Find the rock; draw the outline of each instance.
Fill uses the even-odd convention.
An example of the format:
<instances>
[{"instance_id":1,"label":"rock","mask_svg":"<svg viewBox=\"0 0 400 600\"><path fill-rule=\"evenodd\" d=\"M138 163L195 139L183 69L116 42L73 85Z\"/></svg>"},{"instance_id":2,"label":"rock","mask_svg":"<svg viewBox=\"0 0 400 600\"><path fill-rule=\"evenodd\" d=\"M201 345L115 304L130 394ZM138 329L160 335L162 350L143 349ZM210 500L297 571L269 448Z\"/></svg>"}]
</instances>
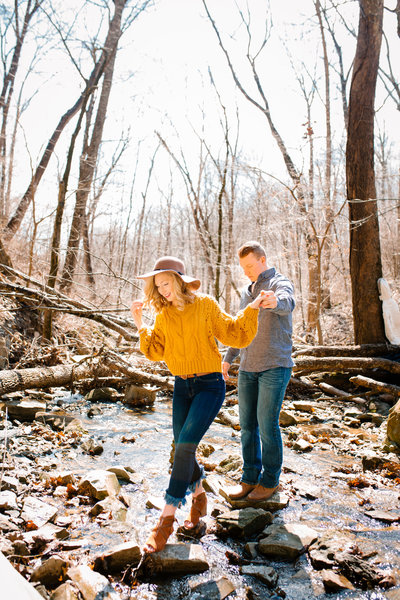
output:
<instances>
[{"instance_id":1,"label":"rock","mask_svg":"<svg viewBox=\"0 0 400 600\"><path fill-rule=\"evenodd\" d=\"M161 511L163 509L165 502L163 498L164 497L161 497L149 496L146 501L146 508L153 509L153 508Z\"/></svg>"},{"instance_id":2,"label":"rock","mask_svg":"<svg viewBox=\"0 0 400 600\"><path fill-rule=\"evenodd\" d=\"M312 450L313 449L313 445L309 443L309 442L302 438L300 438L295 441L293 445L293 449L299 452L308 452Z\"/></svg>"},{"instance_id":3,"label":"rock","mask_svg":"<svg viewBox=\"0 0 400 600\"><path fill-rule=\"evenodd\" d=\"M291 404L295 410L302 411L308 413L314 413L315 410L313 405L308 402L304 401L295 401Z\"/></svg>"},{"instance_id":4,"label":"rock","mask_svg":"<svg viewBox=\"0 0 400 600\"><path fill-rule=\"evenodd\" d=\"M263 530L267 524L272 522L273 518L271 513L260 508L247 507L242 509L226 512L216 518L217 523L226 530L231 536L246 537Z\"/></svg>"},{"instance_id":5,"label":"rock","mask_svg":"<svg viewBox=\"0 0 400 600\"><path fill-rule=\"evenodd\" d=\"M19 529L16 524L12 522L9 518L4 515L0 514L0 529L3 533L7 533L13 531L18 531Z\"/></svg>"},{"instance_id":6,"label":"rock","mask_svg":"<svg viewBox=\"0 0 400 600\"><path fill-rule=\"evenodd\" d=\"M384 522L391 523L395 522L400 521L400 513L393 513L377 509L369 509L364 511L364 514L370 517Z\"/></svg>"},{"instance_id":7,"label":"rock","mask_svg":"<svg viewBox=\"0 0 400 600\"><path fill-rule=\"evenodd\" d=\"M268 566L260 565L245 565L240 567L240 572L244 575L248 575L253 576L259 579L271 588L276 587L278 580L278 575L277 571L273 568Z\"/></svg>"},{"instance_id":8,"label":"rock","mask_svg":"<svg viewBox=\"0 0 400 600\"><path fill-rule=\"evenodd\" d=\"M27 496L24 500L23 509L20 517L26 522L32 523L38 528L55 518L57 514L57 507L45 502L33 496Z\"/></svg>"},{"instance_id":9,"label":"rock","mask_svg":"<svg viewBox=\"0 0 400 600\"><path fill-rule=\"evenodd\" d=\"M91 438L88 439L81 444L81 449L86 453L90 455L98 455L102 454L103 450L104 450L102 445L100 444L96 444L96 442Z\"/></svg>"},{"instance_id":10,"label":"rock","mask_svg":"<svg viewBox=\"0 0 400 600\"><path fill-rule=\"evenodd\" d=\"M4 491L11 491L17 493L21 492L20 491L21 487L19 480L15 477L7 475L3 475L1 482L1 489Z\"/></svg>"},{"instance_id":11,"label":"rock","mask_svg":"<svg viewBox=\"0 0 400 600\"><path fill-rule=\"evenodd\" d=\"M227 577L221 577L216 580L211 580L197 584L189 584L191 591L195 598L201 600L222 600L231 594L235 590L235 586Z\"/></svg>"},{"instance_id":12,"label":"rock","mask_svg":"<svg viewBox=\"0 0 400 600\"><path fill-rule=\"evenodd\" d=\"M258 554L257 550L258 544L257 542L247 542L244 548L244 552L246 556L253 560L257 558Z\"/></svg>"},{"instance_id":13,"label":"rock","mask_svg":"<svg viewBox=\"0 0 400 600\"><path fill-rule=\"evenodd\" d=\"M294 414L286 410L281 410L279 418L279 423L281 427L287 427L291 426L296 425L298 424L298 420Z\"/></svg>"},{"instance_id":14,"label":"rock","mask_svg":"<svg viewBox=\"0 0 400 600\"><path fill-rule=\"evenodd\" d=\"M57 556L52 556L33 571L30 579L32 582L36 582L40 581L46 588L52 589L58 586L60 582L64 581L66 576L66 572L69 565L65 560Z\"/></svg>"},{"instance_id":15,"label":"rock","mask_svg":"<svg viewBox=\"0 0 400 600\"><path fill-rule=\"evenodd\" d=\"M117 465L118 466L114 466L107 468L107 471L110 472L114 473L117 477L119 479L124 480L122 481L132 482L132 478L131 473L135 473L131 467L125 467Z\"/></svg>"},{"instance_id":16,"label":"rock","mask_svg":"<svg viewBox=\"0 0 400 600\"><path fill-rule=\"evenodd\" d=\"M112 519L122 522L126 521L127 510L126 506L121 502L114 496L105 498L104 500L98 502L91 508L89 512L90 516L96 517L100 514L105 513L109 513Z\"/></svg>"},{"instance_id":17,"label":"rock","mask_svg":"<svg viewBox=\"0 0 400 600\"><path fill-rule=\"evenodd\" d=\"M120 572L130 565L136 566L139 562L141 557L140 547L134 542L127 542L112 548L101 555L95 558L94 565L95 570L105 574L110 573L116 573Z\"/></svg>"},{"instance_id":18,"label":"rock","mask_svg":"<svg viewBox=\"0 0 400 600\"><path fill-rule=\"evenodd\" d=\"M354 590L355 588L348 579L344 576L332 570L328 570L324 569L321 572L324 588L329 592L335 591L339 591L345 589Z\"/></svg>"},{"instance_id":19,"label":"rock","mask_svg":"<svg viewBox=\"0 0 400 600\"><path fill-rule=\"evenodd\" d=\"M212 493L217 496L220 495L224 495L223 491L227 486L225 480L221 477L215 474L207 474L207 477L203 481L203 486L206 491ZM226 493L225 496L226 498Z\"/></svg>"},{"instance_id":20,"label":"rock","mask_svg":"<svg viewBox=\"0 0 400 600\"><path fill-rule=\"evenodd\" d=\"M154 568L156 572L168 573L174 575L180 575L203 572L209 569L209 565L206 559L203 548L197 544L176 543L178 544L167 544L163 550L151 555L152 569Z\"/></svg>"},{"instance_id":21,"label":"rock","mask_svg":"<svg viewBox=\"0 0 400 600\"><path fill-rule=\"evenodd\" d=\"M151 405L155 402L157 393L162 388L143 385L136 385L132 384L127 386L123 400L124 403L137 407Z\"/></svg>"},{"instance_id":22,"label":"rock","mask_svg":"<svg viewBox=\"0 0 400 600\"><path fill-rule=\"evenodd\" d=\"M108 496L117 496L120 490L120 485L115 474L105 470L94 470L82 478L78 487L80 494L86 495L96 500L102 500Z\"/></svg>"},{"instance_id":23,"label":"rock","mask_svg":"<svg viewBox=\"0 0 400 600\"><path fill-rule=\"evenodd\" d=\"M51 596L51 600L79 600L79 593L77 588L69 581L67 581L60 586L56 588L53 592Z\"/></svg>"},{"instance_id":24,"label":"rock","mask_svg":"<svg viewBox=\"0 0 400 600\"><path fill-rule=\"evenodd\" d=\"M36 412L35 416L35 420L50 425L51 428L57 431L64 430L66 426L75 420L75 418L69 414L62 411L48 412L41 410Z\"/></svg>"},{"instance_id":25,"label":"rock","mask_svg":"<svg viewBox=\"0 0 400 600\"><path fill-rule=\"evenodd\" d=\"M66 539L69 535L67 529L50 523L46 523L46 524L37 529L33 531L23 532L23 539L28 543L32 543L39 540L47 543L51 542L55 540L62 540Z\"/></svg>"},{"instance_id":26,"label":"rock","mask_svg":"<svg viewBox=\"0 0 400 600\"><path fill-rule=\"evenodd\" d=\"M18 510L17 499L15 492L8 490L9 491L4 491L0 492L0 510L6 511L9 510Z\"/></svg>"},{"instance_id":27,"label":"rock","mask_svg":"<svg viewBox=\"0 0 400 600\"><path fill-rule=\"evenodd\" d=\"M312 543L318 539L318 533L306 525L298 523L290 523L281 525L272 525L266 530L267 536L259 540L258 548L261 553L265 555L283 558L294 559L305 551Z\"/></svg>"},{"instance_id":28,"label":"rock","mask_svg":"<svg viewBox=\"0 0 400 600\"><path fill-rule=\"evenodd\" d=\"M85 400L96 401L103 401L118 400L121 395L116 389L109 387L105 387L103 388L98 388L90 390L85 396Z\"/></svg>"},{"instance_id":29,"label":"rock","mask_svg":"<svg viewBox=\"0 0 400 600\"><path fill-rule=\"evenodd\" d=\"M76 584L80 592L85 600L97 600L101 598L101 600L120 600L120 595L114 591L114 590L106 577L97 572L92 570L89 566L82 565L77 567L68 569L67 576Z\"/></svg>"},{"instance_id":30,"label":"rock","mask_svg":"<svg viewBox=\"0 0 400 600\"><path fill-rule=\"evenodd\" d=\"M242 464L243 464L241 456L236 456L230 455L222 460L219 464L217 468L217 472L225 474L231 471L235 471L242 468Z\"/></svg>"},{"instance_id":31,"label":"rock","mask_svg":"<svg viewBox=\"0 0 400 600\"><path fill-rule=\"evenodd\" d=\"M6 401L6 405L8 410L8 414L9 418L18 420L22 422L26 421L31 422L35 419L37 412L42 411L46 411L46 402L42 402L37 400L22 399L24 400L16 400Z\"/></svg>"},{"instance_id":32,"label":"rock","mask_svg":"<svg viewBox=\"0 0 400 600\"><path fill-rule=\"evenodd\" d=\"M400 398L395 405L390 409L387 424L387 439L395 443L400 447Z\"/></svg>"}]
</instances>

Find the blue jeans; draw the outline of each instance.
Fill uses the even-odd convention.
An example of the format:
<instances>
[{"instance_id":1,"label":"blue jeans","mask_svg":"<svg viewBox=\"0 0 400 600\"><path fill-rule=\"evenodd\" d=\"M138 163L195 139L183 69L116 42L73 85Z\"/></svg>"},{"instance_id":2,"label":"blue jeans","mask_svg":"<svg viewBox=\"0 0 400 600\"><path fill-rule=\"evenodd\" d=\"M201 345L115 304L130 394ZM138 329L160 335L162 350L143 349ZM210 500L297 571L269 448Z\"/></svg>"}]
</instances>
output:
<instances>
[{"instance_id":1,"label":"blue jeans","mask_svg":"<svg viewBox=\"0 0 400 600\"><path fill-rule=\"evenodd\" d=\"M248 372L239 370L238 384L239 402L239 410L243 464L242 482L250 484L260 483L263 487L272 488L278 486L283 460L283 446L279 423L279 416L286 388L291 375L291 368L278 367L260 372Z\"/></svg>"},{"instance_id":2,"label":"blue jeans","mask_svg":"<svg viewBox=\"0 0 400 600\"><path fill-rule=\"evenodd\" d=\"M196 459L195 453L198 445L218 413L223 403L225 395L225 382L221 373L216 372L205 375L184 379L177 376L175 380L173 399L173 430L175 445L174 461L168 488L165 495L166 503L176 506L186 503L185 497L187 493L193 492L204 476L203 471Z\"/></svg>"}]
</instances>

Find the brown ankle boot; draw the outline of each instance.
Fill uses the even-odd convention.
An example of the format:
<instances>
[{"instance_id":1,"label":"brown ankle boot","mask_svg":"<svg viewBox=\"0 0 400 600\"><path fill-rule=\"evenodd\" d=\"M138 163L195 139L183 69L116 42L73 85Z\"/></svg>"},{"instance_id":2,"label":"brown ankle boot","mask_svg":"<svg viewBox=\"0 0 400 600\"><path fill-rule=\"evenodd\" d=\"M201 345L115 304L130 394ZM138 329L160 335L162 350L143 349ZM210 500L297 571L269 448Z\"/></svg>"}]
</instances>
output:
<instances>
[{"instance_id":1,"label":"brown ankle boot","mask_svg":"<svg viewBox=\"0 0 400 600\"><path fill-rule=\"evenodd\" d=\"M174 515L163 517L161 516L157 524L153 529L150 535L147 540L143 550L146 553L158 552L164 549L165 546L169 537L173 531L173 527L175 519Z\"/></svg>"},{"instance_id":2,"label":"brown ankle boot","mask_svg":"<svg viewBox=\"0 0 400 600\"><path fill-rule=\"evenodd\" d=\"M205 492L203 492L194 497L193 495L191 508L189 518L185 522L185 527L188 522L192 523L192 527L187 527L188 529L196 527L201 517L205 516L207 513L207 497Z\"/></svg>"}]
</instances>

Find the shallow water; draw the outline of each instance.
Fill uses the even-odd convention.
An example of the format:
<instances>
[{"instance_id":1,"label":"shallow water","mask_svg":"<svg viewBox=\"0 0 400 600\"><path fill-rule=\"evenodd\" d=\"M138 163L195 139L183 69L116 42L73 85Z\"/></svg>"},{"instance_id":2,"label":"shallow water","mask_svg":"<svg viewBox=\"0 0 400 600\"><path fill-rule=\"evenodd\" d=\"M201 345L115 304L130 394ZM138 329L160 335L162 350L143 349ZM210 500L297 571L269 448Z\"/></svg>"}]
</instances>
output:
<instances>
[{"instance_id":1,"label":"shallow water","mask_svg":"<svg viewBox=\"0 0 400 600\"><path fill-rule=\"evenodd\" d=\"M86 539L82 551L92 555L133 538L142 544L158 517L158 510L145 508L148 495L161 497L168 483L168 472L172 435L170 398L159 396L153 408L132 410L121 403L95 403L102 413L90 419L84 416L92 404L75 395L62 397L64 407L81 419L92 438L103 445L104 451L100 456L92 457L83 453L78 449L68 451L63 458L63 467L80 474L88 470L119 465L132 467L136 473L143 475L143 483L123 485L123 490L130 495L132 501L124 524L116 521L102 523L100 519L82 518L79 528L75 526L71 538ZM360 504L370 497L373 507L389 510L399 507L399 490L388 480L377 488L368 487L360 490L349 490L345 474L333 471L339 467L352 466L357 459L351 456L337 455L329 450L300 454L285 446L284 470L282 481L285 492L292 496L287 508L275 514L275 523L301 521L321 532L330 529L349 531L370 540L380 556L385 556L385 566L400 581L400 524L390 525L370 518L363 514ZM210 570L200 575L191 575L177 579L163 577L162 581L143 582L131 591L125 586L117 586L122 598L155 599L190 597L188 582L200 582L225 576L234 583L236 590L232 596L241 600L246 599L246 587L250 587L262 598L280 597L255 578L241 575L237 566L230 565L224 553L229 549L242 554L243 543L230 539L223 541L210 533L200 540L210 563ZM288 600L336 599L379 600L389 597L393 600L400 600L400 586L389 592L379 590L330 593L325 592L318 572L312 569L307 555L302 555L294 562L273 561L263 557L266 565L274 567L279 574L278 587L284 591ZM218 462L227 456L240 454L240 435L231 428L214 422L203 440L216 448L209 461ZM311 500L296 492L296 486L302 489L315 491L316 499ZM184 506L177 511L178 522L183 523L186 513ZM216 500L212 494L208 494L210 513ZM122 436L135 438L135 443L122 443ZM207 517L208 524L212 524L213 518ZM170 538L171 542L177 541L175 535ZM71 507L71 514L78 510Z\"/></svg>"}]
</instances>

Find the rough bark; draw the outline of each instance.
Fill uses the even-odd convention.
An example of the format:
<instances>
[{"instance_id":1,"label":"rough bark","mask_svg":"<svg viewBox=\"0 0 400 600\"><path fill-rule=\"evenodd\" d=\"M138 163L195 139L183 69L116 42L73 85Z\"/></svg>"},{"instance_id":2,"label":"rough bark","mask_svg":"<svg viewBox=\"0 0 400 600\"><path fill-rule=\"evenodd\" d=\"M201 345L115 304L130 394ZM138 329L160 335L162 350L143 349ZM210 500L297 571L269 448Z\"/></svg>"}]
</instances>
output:
<instances>
[{"instance_id":1,"label":"rough bark","mask_svg":"<svg viewBox=\"0 0 400 600\"><path fill-rule=\"evenodd\" d=\"M292 357L303 356L317 356L321 357L336 356L355 356L353 357L381 356L387 354L395 354L400 352L400 346L398 346L387 344L364 344L366 345L348 346L315 346L297 350L293 353Z\"/></svg>"},{"instance_id":2,"label":"rough bark","mask_svg":"<svg viewBox=\"0 0 400 600\"><path fill-rule=\"evenodd\" d=\"M293 369L294 373L308 373L326 371L337 371L341 372L356 371L364 371L374 369L381 369L396 374L400 374L400 363L382 358L338 357L330 357L328 358L295 358L295 365Z\"/></svg>"},{"instance_id":3,"label":"rough bark","mask_svg":"<svg viewBox=\"0 0 400 600\"><path fill-rule=\"evenodd\" d=\"M400 396L400 387L395 385L381 382L375 380L364 376L359 375L350 378L350 380L353 384L369 388L375 391L383 392L388 393L394 396Z\"/></svg>"},{"instance_id":4,"label":"rough bark","mask_svg":"<svg viewBox=\"0 0 400 600\"><path fill-rule=\"evenodd\" d=\"M349 107L348 136L346 151L346 177L350 224L350 270L352 286L352 295L354 330L354 339L356 344L374 343L385 341L384 326L377 282L382 275L382 271L374 169L374 102L382 35L383 0L360 0L360 12L358 38L351 85Z\"/></svg>"}]
</instances>

